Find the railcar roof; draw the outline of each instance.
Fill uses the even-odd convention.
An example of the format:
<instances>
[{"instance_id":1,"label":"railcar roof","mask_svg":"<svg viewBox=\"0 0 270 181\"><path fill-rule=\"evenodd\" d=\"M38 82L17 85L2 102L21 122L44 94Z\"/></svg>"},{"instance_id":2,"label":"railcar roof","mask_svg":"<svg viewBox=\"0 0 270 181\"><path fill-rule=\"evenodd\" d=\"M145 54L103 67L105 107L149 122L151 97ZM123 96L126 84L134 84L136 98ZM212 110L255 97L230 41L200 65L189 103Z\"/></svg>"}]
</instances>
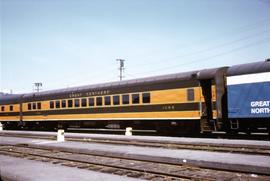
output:
<instances>
[{"instance_id":1,"label":"railcar roof","mask_svg":"<svg viewBox=\"0 0 270 181\"><path fill-rule=\"evenodd\" d=\"M34 97L39 97L48 96L56 94L70 93L74 92L75 93L80 91L95 90L105 89L118 87L118 88L130 86L142 86L150 84L167 82L170 81L182 81L194 79L195 75L199 79L209 78L215 75L216 71L220 69L227 68L225 67L220 67L222 68L204 69L205 70L192 71L181 73L177 73L165 75L149 77L145 78L134 79L122 81L112 82L97 84L82 86L68 88L52 90L39 92L35 93L19 94L6 94L4 95L0 94L0 104L7 104L19 100L20 96L26 99ZM261 72L266 72L270 71L270 61L266 62L258 62L246 64L237 65L229 67L227 71L228 76L245 74Z\"/></svg>"},{"instance_id":2,"label":"railcar roof","mask_svg":"<svg viewBox=\"0 0 270 181\"><path fill-rule=\"evenodd\" d=\"M198 71L197 75L197 79L199 80L206 79L213 79L219 71L223 71L227 70L228 67L218 67L220 68L205 69Z\"/></svg>"},{"instance_id":3,"label":"railcar roof","mask_svg":"<svg viewBox=\"0 0 270 181\"><path fill-rule=\"evenodd\" d=\"M26 94L25 93L24 98L26 98L34 96L47 96L53 94L60 94L65 93L82 91L91 90L95 90L119 87L119 88L129 86L142 86L148 84L157 83L161 83L166 81L185 80L190 80L192 79L194 75L196 75L198 71L191 71L189 72L179 73L164 75L160 76L156 76L144 78L134 79L122 81L112 82L97 84L83 86L67 88L54 90L40 92L36 93L32 93Z\"/></svg>"},{"instance_id":4,"label":"railcar roof","mask_svg":"<svg viewBox=\"0 0 270 181\"><path fill-rule=\"evenodd\" d=\"M22 97L23 94L0 94L0 105L5 104L15 103L14 102L14 100L18 100L19 102L19 98Z\"/></svg>"},{"instance_id":5,"label":"railcar roof","mask_svg":"<svg viewBox=\"0 0 270 181\"><path fill-rule=\"evenodd\" d=\"M270 61L267 61L263 62L258 62L245 64L235 65L230 67L227 71L227 75L230 76L246 74L258 73L263 72L269 72L270 70Z\"/></svg>"}]
</instances>

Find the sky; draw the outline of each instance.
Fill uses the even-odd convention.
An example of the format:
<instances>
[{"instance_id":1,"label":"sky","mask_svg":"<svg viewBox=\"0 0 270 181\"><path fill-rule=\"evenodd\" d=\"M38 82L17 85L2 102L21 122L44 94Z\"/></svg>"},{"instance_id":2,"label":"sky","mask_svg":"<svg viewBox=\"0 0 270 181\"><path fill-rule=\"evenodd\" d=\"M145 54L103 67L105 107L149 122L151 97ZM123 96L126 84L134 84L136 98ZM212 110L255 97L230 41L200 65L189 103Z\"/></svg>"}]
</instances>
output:
<instances>
[{"instance_id":1,"label":"sky","mask_svg":"<svg viewBox=\"0 0 270 181\"><path fill-rule=\"evenodd\" d=\"M125 75L124 80L217 67L260 61L270 58L270 0L264 0L121 0L0 0L0 92L27 93L33 91L33 82L43 82L42 90L47 90L100 83L115 81L119 81L119 63L116 59L125 59Z\"/></svg>"}]
</instances>

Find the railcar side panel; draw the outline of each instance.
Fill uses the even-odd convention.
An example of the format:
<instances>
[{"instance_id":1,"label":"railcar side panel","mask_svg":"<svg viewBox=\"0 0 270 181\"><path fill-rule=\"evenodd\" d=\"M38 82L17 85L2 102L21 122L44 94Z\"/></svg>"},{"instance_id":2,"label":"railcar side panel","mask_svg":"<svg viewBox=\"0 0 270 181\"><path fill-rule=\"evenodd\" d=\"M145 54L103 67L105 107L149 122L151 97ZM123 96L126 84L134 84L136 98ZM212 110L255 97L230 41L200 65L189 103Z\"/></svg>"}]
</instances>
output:
<instances>
[{"instance_id":1,"label":"railcar side panel","mask_svg":"<svg viewBox=\"0 0 270 181\"><path fill-rule=\"evenodd\" d=\"M228 118L270 118L270 72L263 72L265 73L260 73L241 75L227 77L228 103Z\"/></svg>"},{"instance_id":2,"label":"railcar side panel","mask_svg":"<svg viewBox=\"0 0 270 181\"><path fill-rule=\"evenodd\" d=\"M61 114L44 116L40 115L34 115L24 116L24 121L34 121L32 120L39 121L55 121L59 120L64 121L73 120L145 120L149 119L156 120L177 120L186 119L184 120L193 119L199 119L200 117L200 112L198 111L171 111L169 112L158 112L130 113L131 112L125 113L116 113L94 114Z\"/></svg>"},{"instance_id":3,"label":"railcar side panel","mask_svg":"<svg viewBox=\"0 0 270 181\"><path fill-rule=\"evenodd\" d=\"M20 119L20 105L18 104L11 104L7 105L1 105L0 108L0 121L19 121Z\"/></svg>"},{"instance_id":4,"label":"railcar side panel","mask_svg":"<svg viewBox=\"0 0 270 181\"><path fill-rule=\"evenodd\" d=\"M121 94L114 94L120 96L120 101L119 105L104 105L104 98L103 101L103 106L97 106L96 104L90 108L88 100L90 97L75 98L52 100L54 101L71 100L73 101L72 107L67 107L63 108L60 104L59 108L50 108L50 100L39 101L22 103L23 121L34 121L67 120L82 120L107 119L107 120L116 118L119 119L141 119L145 118L160 119L190 119L199 120L202 112L202 108L204 101L203 95L200 87L189 87L185 88L180 88L161 90L157 90L149 91L151 102L146 104L142 104L142 97L140 97L139 104L132 104L131 95L129 100L130 104L126 105L122 104L122 99ZM10 120L18 121L20 120L19 113L19 103L16 107L17 113L7 113L1 116L1 121L12 121ZM74 105L74 100L87 98L87 106L83 108L80 104L77 108ZM193 94L190 99L188 95L188 90L193 90ZM215 99L215 95L213 90L213 102ZM216 115L215 109L213 112L214 118ZM122 93L132 95L134 93L135 92L130 93ZM36 106L39 102L41 107ZM92 96L93 99L99 96ZM143 93L136 92L141 95ZM115 96L113 95L105 95L108 96Z\"/></svg>"}]
</instances>

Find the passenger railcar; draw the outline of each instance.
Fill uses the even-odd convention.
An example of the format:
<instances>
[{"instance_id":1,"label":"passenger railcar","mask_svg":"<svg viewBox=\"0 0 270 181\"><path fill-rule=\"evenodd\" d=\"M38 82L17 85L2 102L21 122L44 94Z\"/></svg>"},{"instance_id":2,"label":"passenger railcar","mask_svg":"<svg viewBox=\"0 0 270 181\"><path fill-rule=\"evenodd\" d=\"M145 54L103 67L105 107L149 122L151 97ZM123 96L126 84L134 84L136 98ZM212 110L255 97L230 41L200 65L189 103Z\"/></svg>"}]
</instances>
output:
<instances>
[{"instance_id":1,"label":"passenger railcar","mask_svg":"<svg viewBox=\"0 0 270 181\"><path fill-rule=\"evenodd\" d=\"M270 73L269 66L270 62L261 63L256 63L229 68L227 74L227 82L228 109L228 118L230 122L231 129L251 133L249 132L258 131L259 128L267 129L268 126L268 133L269 132L270 118Z\"/></svg>"},{"instance_id":2,"label":"passenger railcar","mask_svg":"<svg viewBox=\"0 0 270 181\"><path fill-rule=\"evenodd\" d=\"M26 94L16 95L4 95L0 96L0 120L6 129L12 129L20 127L30 129L47 129L59 127L65 128L70 127L119 128L131 126L135 129L156 129L160 132L191 133L208 132L220 130L241 130L243 125L245 129L249 129L246 122L252 123L259 120L262 117L246 117L242 119L240 111L238 117L233 116L233 111L235 104L232 100L236 102L237 99L246 99L236 95L232 95L235 89L231 83L235 76L264 72L269 73L270 69L270 62L258 62L258 63L235 66L201 70L132 80L92 85ZM265 125L269 130L269 115L265 115L264 119ZM263 90L264 92L270 89L266 86ZM263 100L269 101L269 96ZM246 97L251 95L245 93ZM258 98L257 101L264 101ZM267 84L270 80L266 79Z\"/></svg>"}]
</instances>

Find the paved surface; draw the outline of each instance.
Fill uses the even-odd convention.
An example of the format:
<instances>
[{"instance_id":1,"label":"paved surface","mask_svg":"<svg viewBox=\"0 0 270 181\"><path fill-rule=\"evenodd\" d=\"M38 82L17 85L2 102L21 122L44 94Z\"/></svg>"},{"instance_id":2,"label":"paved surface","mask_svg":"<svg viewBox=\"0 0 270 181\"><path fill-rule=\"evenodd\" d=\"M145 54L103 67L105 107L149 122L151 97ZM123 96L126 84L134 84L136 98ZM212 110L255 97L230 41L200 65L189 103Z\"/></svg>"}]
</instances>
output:
<instances>
[{"instance_id":1,"label":"paved surface","mask_svg":"<svg viewBox=\"0 0 270 181\"><path fill-rule=\"evenodd\" d=\"M67 137L75 137L82 138L80 137L89 138L111 138L120 139L133 140L131 139L145 140L156 141L154 140L165 141L169 141L185 143L208 143L227 144L240 145L238 144L244 145L265 146L269 146L270 148L270 141L264 141L246 140L242 140L218 139L198 138L193 138L183 137L179 138L175 137L169 137L149 136L128 136L120 135L92 134L71 133L65 133L66 138ZM35 135L37 134L42 135L55 136L58 134L55 132L33 132L27 131L29 132L19 131L1 131L4 133L14 133L27 134L31 134Z\"/></svg>"},{"instance_id":2,"label":"paved surface","mask_svg":"<svg viewBox=\"0 0 270 181\"><path fill-rule=\"evenodd\" d=\"M21 143L39 145L44 145L52 147L60 147L72 149L79 149L93 151L107 151L120 153L127 154L145 155L150 156L171 158L179 160L179 162L183 162L187 163L190 161L199 161L210 162L218 164L228 164L243 165L257 167L265 167L270 169L270 157L268 156L240 154L234 153L209 152L205 151L191 150L171 149L161 148L149 148L137 146L114 145L108 144L91 143L83 142L74 142L70 141L64 142L58 142L51 140L42 140L25 138L5 137L0 137L0 144L6 143L7 144Z\"/></svg>"},{"instance_id":3,"label":"paved surface","mask_svg":"<svg viewBox=\"0 0 270 181\"><path fill-rule=\"evenodd\" d=\"M127 155L132 155L147 156L163 158L174 160L178 163L188 164L207 165L222 168L226 168L230 167L230 169L239 168L248 168L247 170L252 172L260 170L259 173L270 173L270 157L268 156L231 153L211 152L195 150L173 149L159 148L147 147L119 145L106 144L86 142L74 142L70 141L62 142L58 142L51 140L10 137L0 137L0 144L16 144L20 143L34 145L42 145L50 147L58 147L70 149L79 149L85 151L105 152L109 151L115 153ZM153 140L176 141L192 143L198 142L205 143L236 144L242 144L258 146L270 145L270 142L266 141L256 141L234 140L215 139L187 138L154 137L146 136L134 136L130 137L118 135L80 134L70 133L65 135L67 136L91 138L102 138L106 137L108 138ZM43 164L48 164L50 163L35 163L41 166L36 166L31 162L36 162L26 160L18 162L23 164L14 164L18 161L8 161L6 157L1 156L0 158L1 174L4 168L12 168L13 166L17 166L15 170L11 171L6 171L7 175L18 174L24 178L24 176L30 176L22 173L25 171L24 162L29 163L28 168L29 173L33 170L30 168L37 169L32 171L38 174L44 168ZM123 177L109 175L106 177L107 174L90 171L86 174L91 174L91 180L99 179L106 180L123 180L127 178ZM73 174L66 169L70 169L72 170L75 168L63 168L63 166L57 166L51 164L42 171L48 172L52 171L56 166L60 173L56 177L61 177L62 172L63 173ZM88 171L76 169L78 170L73 175L79 174L84 176ZM35 132L31 134L56 135L56 133L42 132ZM27 178L21 180L32 180ZM48 178L44 180L53 180ZM75 180L84 180L80 178ZM71 174L68 178L72 178ZM17 170L18 168L18 172L14 172ZM43 177L43 174L39 175ZM98 175L103 177L96 176Z\"/></svg>"},{"instance_id":4,"label":"paved surface","mask_svg":"<svg viewBox=\"0 0 270 181\"><path fill-rule=\"evenodd\" d=\"M9 180L16 181L54 181L52 180L59 181L72 181L76 180L81 181L90 181L88 180L95 181L135 181L140 179L135 179L128 177L119 176L115 175L102 173L93 171L67 167L59 165L53 165L55 164L41 162L6 156L0 155L0 174L3 181Z\"/></svg>"}]
</instances>

